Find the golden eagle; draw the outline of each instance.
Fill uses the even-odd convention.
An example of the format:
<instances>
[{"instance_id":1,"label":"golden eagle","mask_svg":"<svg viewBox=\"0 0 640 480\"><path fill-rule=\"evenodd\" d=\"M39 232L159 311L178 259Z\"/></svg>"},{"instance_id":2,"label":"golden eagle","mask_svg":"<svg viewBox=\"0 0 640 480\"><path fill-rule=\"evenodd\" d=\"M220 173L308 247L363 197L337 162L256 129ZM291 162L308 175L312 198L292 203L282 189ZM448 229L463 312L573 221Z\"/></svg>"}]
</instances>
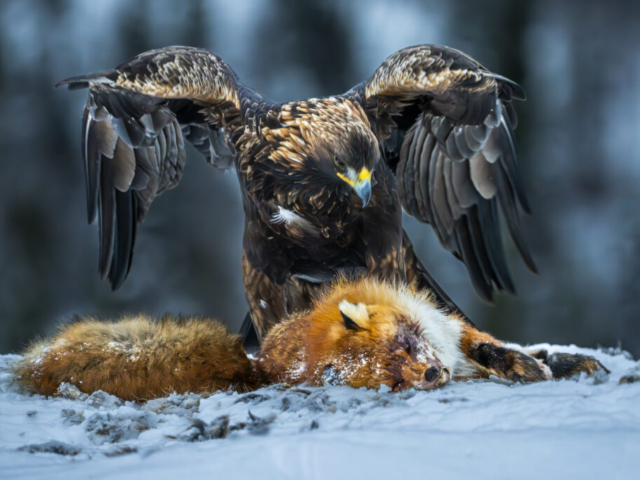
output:
<instances>
[{"instance_id":1,"label":"golden eagle","mask_svg":"<svg viewBox=\"0 0 640 480\"><path fill-rule=\"evenodd\" d=\"M520 212L529 210L518 169L513 133L517 120L511 100L526 98L518 84L492 72L464 53L444 46L420 45L394 52L367 80L341 95L282 103L273 102L241 83L236 73L218 56L204 49L174 46L144 53L112 70L63 80L69 89L90 88L83 118L83 142L89 223L99 216L100 233L99 272L116 289L123 283L131 267L136 230L156 196L179 183L185 161L185 138L214 166L237 171L245 214L242 272L250 313L260 338L288 312L307 306L315 288L340 272L364 271L388 280L415 281L435 291L442 305L453 311L456 307L420 264L402 227L402 208L420 221L431 225L442 245L466 265L477 294L490 301L494 290L514 292L501 238L498 206L526 266L535 272L535 266L521 233Z\"/></svg>"}]
</instances>

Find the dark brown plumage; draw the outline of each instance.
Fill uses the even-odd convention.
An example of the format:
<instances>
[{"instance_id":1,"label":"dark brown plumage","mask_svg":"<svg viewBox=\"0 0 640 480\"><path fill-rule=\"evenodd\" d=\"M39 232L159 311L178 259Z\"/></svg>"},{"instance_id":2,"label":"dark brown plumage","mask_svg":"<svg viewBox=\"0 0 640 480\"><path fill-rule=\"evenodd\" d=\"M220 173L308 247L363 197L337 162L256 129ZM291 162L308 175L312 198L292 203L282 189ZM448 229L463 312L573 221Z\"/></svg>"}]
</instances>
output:
<instances>
[{"instance_id":1,"label":"dark brown plumage","mask_svg":"<svg viewBox=\"0 0 640 480\"><path fill-rule=\"evenodd\" d=\"M387 279L417 281L421 287L435 290L441 303L450 310L457 309L415 256L402 227L401 209L433 227L442 245L467 265L475 290L484 300L491 300L494 289L514 292L501 241L498 206L528 268L536 270L521 233L519 211L529 211L519 175L513 137L517 118L510 100L525 98L520 86L491 72L465 54L446 47L423 45L402 50L389 57L368 80L339 96L276 104L243 85L227 63L208 51L185 47L171 47L145 53L111 71L68 79L60 83L73 89L89 87L89 98L84 114L83 146L86 172L89 222L100 216L100 274L118 289L131 267L136 228L156 196L178 184L185 161L184 139L194 144L212 165L224 169L235 168L239 178L246 217L242 273L251 316L260 337L287 312L307 307L318 285L343 272L365 272Z\"/></svg>"}]
</instances>

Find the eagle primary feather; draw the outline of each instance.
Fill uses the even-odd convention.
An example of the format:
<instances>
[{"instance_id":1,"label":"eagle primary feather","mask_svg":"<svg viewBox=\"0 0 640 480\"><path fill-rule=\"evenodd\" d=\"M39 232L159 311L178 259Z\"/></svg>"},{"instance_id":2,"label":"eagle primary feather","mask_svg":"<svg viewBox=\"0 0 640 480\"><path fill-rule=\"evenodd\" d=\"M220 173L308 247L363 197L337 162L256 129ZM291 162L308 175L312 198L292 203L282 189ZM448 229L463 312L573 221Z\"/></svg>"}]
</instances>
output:
<instances>
[{"instance_id":1,"label":"eagle primary feather","mask_svg":"<svg viewBox=\"0 0 640 480\"><path fill-rule=\"evenodd\" d=\"M467 266L475 289L482 298L490 301L494 290L515 291L507 266L500 230L499 209L528 268L536 269L521 232L520 211L529 211L517 163L513 133L517 120L511 101L525 98L519 85L488 70L464 53L447 47L422 45L404 49L390 56L368 79L343 95L277 104L242 84L231 68L218 56L200 48L170 47L144 53L110 71L72 78L59 83L73 89L89 87L89 97L83 118L83 138L89 222L99 215L100 233L99 271L116 289L123 283L131 266L136 229L156 196L179 183L186 158L184 142L189 141L215 166L222 169L235 168L240 181L246 218L242 272L250 312L260 337L288 311L309 307L321 279L330 279L340 272L362 272L397 281L417 281L421 287L434 290L443 306L452 311L457 308L421 265L402 227L401 209L433 227L442 245Z\"/></svg>"}]
</instances>

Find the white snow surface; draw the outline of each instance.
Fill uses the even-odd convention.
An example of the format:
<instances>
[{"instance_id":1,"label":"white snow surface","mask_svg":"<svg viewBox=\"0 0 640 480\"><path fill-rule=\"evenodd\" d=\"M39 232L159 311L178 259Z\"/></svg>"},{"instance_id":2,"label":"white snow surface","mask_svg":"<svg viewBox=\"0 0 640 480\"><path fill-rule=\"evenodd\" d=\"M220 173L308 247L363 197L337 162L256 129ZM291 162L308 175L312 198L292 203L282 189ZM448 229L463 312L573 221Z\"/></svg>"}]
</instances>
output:
<instances>
[{"instance_id":1,"label":"white snow surface","mask_svg":"<svg viewBox=\"0 0 640 480\"><path fill-rule=\"evenodd\" d=\"M541 345L545 349L594 355L611 371L611 375L522 385L488 381L458 382L435 391L391 393L385 386L380 391L340 387L302 387L287 389L275 385L250 393L222 392L206 397L190 394L172 396L140 404L124 401L100 391L90 396L69 394L54 398L22 394L12 381L11 364L21 358L15 355L0 356L0 479L174 479L222 478L227 479L372 479L425 478L436 480L453 478L532 479L549 478L640 479L640 382L620 384L621 377L640 374L640 363L618 350L599 350Z\"/></svg>"}]
</instances>

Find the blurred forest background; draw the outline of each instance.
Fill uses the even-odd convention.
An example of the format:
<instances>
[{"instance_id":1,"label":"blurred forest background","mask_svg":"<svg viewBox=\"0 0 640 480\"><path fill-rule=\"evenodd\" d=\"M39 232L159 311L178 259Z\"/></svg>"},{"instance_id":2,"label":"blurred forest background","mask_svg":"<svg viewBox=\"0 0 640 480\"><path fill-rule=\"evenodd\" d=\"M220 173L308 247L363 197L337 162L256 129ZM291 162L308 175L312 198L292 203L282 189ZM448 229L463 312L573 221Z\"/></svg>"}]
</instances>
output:
<instances>
[{"instance_id":1,"label":"blurred forest background","mask_svg":"<svg viewBox=\"0 0 640 480\"><path fill-rule=\"evenodd\" d=\"M526 219L527 235L541 273L536 277L527 272L509 243L512 270L520 296L499 296L495 308L481 303L473 292L464 266L440 247L430 228L407 218L406 225L421 258L444 287L480 327L511 341L617 345L640 355L640 29L640 1L480 1L472 0L382 2L370 0L312 2L292 0L256 2L217 0L1 0L0 15L0 353L15 351L35 336L49 332L76 311L107 316L139 311L160 314L167 311L216 316L237 329L247 311L239 272L243 216L236 176L211 169L192 149L180 186L156 199L139 233L131 275L121 290L114 293L97 276L98 227L86 225L84 182L80 148L80 118L87 93L53 90L54 83L68 76L107 69L145 50L177 44L205 47L226 58L245 83L279 101L341 93L368 77L387 56L405 46L423 43L445 44L465 51L494 71L522 83L530 99L515 106L521 119L516 138L535 215Z\"/></svg>"}]
</instances>

